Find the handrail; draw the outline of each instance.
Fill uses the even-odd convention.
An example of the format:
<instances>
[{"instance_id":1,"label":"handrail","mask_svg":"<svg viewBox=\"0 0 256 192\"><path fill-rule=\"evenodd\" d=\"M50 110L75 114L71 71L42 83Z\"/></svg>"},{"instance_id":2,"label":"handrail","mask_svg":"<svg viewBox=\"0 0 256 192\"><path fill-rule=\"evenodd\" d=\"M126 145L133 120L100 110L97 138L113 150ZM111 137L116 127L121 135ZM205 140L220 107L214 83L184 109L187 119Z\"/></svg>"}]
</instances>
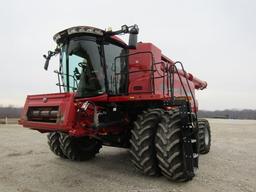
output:
<instances>
[{"instance_id":1,"label":"handrail","mask_svg":"<svg viewBox=\"0 0 256 192\"><path fill-rule=\"evenodd\" d=\"M116 78L117 73L116 72L116 64L117 59L124 58L124 57L127 58L134 55L143 54L150 54L151 58L151 69L146 70L142 70L127 72L123 72L126 73L127 73L127 82L129 79L129 74L131 73L135 73L144 71L148 71L151 72L150 85L151 83L151 89L150 93L154 94L155 92L154 71L154 66L153 68L154 61L154 57L152 52L150 51L141 51L143 52L139 52L128 54L126 54L115 57L114 61L113 65L114 63L115 75L115 81L116 81L117 81ZM117 94L117 86L116 82L115 83L115 90ZM127 93L129 92L125 93L125 94L129 94ZM125 88L128 89L128 87ZM128 86L128 81L127 84Z\"/></svg>"},{"instance_id":2,"label":"handrail","mask_svg":"<svg viewBox=\"0 0 256 192\"><path fill-rule=\"evenodd\" d=\"M61 89L61 87L68 87L68 86L64 84L63 79L63 75L65 75L69 77L72 77L73 79L73 86L69 86L73 91L77 90L78 85L77 80L74 75L72 75L65 73L55 70L54 73L56 73L58 76L58 83L55 85L59 86L60 93L62 92ZM62 79L62 83L61 85L60 79Z\"/></svg>"},{"instance_id":3,"label":"handrail","mask_svg":"<svg viewBox=\"0 0 256 192\"><path fill-rule=\"evenodd\" d=\"M180 82L186 98L188 98L188 93L182 80L181 76L185 78L186 79L186 83L189 89L190 94L191 94L193 99L194 105L196 104L195 99L188 81L190 79L187 75L181 62L176 62L172 63L164 61L156 62L155 62L153 54L151 51L142 51L144 52L139 52L128 54L121 55L114 58L114 78L113 80L112 78L110 83L114 90L116 95L123 94L128 94L128 83L130 74L134 73L145 72L150 72L150 80L151 90L146 92L145 91L137 92L132 92L137 94L142 93L148 93L155 94L155 79L157 79L162 78L163 84L163 95L164 97L165 93L167 87L167 94L171 96L172 99L174 99L174 74L177 73ZM126 58L128 59L131 56L135 55L139 55L140 54L149 54L151 58L151 62L150 69L144 69L132 71L126 70L128 71L122 71L121 69L119 73L117 73L117 59ZM59 86L60 91L61 93L61 87L66 87L68 86L64 84L63 79L63 75L74 78L73 79L73 84L72 88L70 85L70 87L73 91L77 90L78 84L77 80L74 75L67 74L59 71L54 71L58 76L58 83L55 85ZM127 77L125 87L126 92L124 93L118 93L117 86L117 76L121 75L126 73ZM180 74L176 64L181 64L182 68L181 73L182 71L185 75ZM157 65L162 65L163 67L163 74L161 74L157 68ZM165 79L166 77L167 84L165 84ZM155 76L155 72L157 72L157 76ZM61 84L61 80L62 78L62 82Z\"/></svg>"},{"instance_id":4,"label":"handrail","mask_svg":"<svg viewBox=\"0 0 256 192\"><path fill-rule=\"evenodd\" d=\"M166 76L168 79L169 75L169 70L163 71L163 76L156 67L156 66L160 64L163 65L163 69L165 69L167 63L163 61L158 62L154 62L154 60L153 53L150 51L146 51L144 52L138 52L130 54L127 54L115 57L114 61L113 65L114 63L115 80L114 84L115 82L114 88L115 86L115 91L117 94L117 76L122 74L126 74L128 75L127 80L129 79L129 74L141 72L151 72L151 76L150 80L151 84L151 91L148 92L154 94L155 92L155 79L162 78L163 80L163 96L165 93L165 80ZM116 70L117 59L119 59L125 57L127 58L134 55L138 55L139 54L150 54L151 56L151 69L144 70L128 71L117 73ZM170 90L169 85L169 83L167 83L167 90ZM158 76L156 77L154 72L157 72ZM138 93L142 93L142 92L135 92ZM167 78L167 82L169 81ZM126 94L128 94L127 92Z\"/></svg>"}]
</instances>

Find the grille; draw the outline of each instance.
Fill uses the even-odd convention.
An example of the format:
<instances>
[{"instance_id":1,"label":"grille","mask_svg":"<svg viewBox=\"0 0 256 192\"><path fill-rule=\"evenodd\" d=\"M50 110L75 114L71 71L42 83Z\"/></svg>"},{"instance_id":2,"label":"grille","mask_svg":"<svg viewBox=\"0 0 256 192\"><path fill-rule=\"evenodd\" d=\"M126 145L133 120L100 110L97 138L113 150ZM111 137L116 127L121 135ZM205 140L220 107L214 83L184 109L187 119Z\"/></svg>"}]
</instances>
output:
<instances>
[{"instance_id":1,"label":"grille","mask_svg":"<svg viewBox=\"0 0 256 192\"><path fill-rule=\"evenodd\" d=\"M55 123L57 122L59 111L59 107L57 106L53 106L49 107L29 107L27 114L28 121L42 122Z\"/></svg>"}]
</instances>

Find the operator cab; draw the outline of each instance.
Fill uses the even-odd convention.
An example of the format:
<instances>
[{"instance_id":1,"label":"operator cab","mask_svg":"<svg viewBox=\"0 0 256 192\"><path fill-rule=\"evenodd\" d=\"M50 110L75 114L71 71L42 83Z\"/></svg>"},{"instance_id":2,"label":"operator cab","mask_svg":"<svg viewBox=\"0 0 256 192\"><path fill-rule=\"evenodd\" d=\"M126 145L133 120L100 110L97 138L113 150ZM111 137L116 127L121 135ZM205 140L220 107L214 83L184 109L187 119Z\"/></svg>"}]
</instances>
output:
<instances>
[{"instance_id":1,"label":"operator cab","mask_svg":"<svg viewBox=\"0 0 256 192\"><path fill-rule=\"evenodd\" d=\"M123 26L122 29L116 32L108 32L92 27L73 27L60 32L55 35L54 39L58 45L55 52L48 51L48 56L44 56L46 59L45 69L47 69L49 63L50 57L56 54L60 54L59 82L60 90L67 92L75 92L76 97L80 98L97 96L102 94L115 95L124 95L128 93L128 61L127 56L129 48L131 48L115 35L129 32L129 26ZM130 42L134 44L133 49L136 45L137 39Z\"/></svg>"}]
</instances>

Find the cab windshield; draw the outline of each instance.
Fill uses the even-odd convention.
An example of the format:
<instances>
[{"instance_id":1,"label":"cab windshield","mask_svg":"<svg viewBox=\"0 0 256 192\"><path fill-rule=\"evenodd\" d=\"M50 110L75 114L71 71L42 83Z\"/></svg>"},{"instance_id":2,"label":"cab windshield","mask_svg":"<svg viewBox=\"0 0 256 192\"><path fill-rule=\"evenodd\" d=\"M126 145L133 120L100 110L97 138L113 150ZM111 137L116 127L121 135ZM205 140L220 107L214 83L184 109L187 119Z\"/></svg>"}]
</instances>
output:
<instances>
[{"instance_id":1,"label":"cab windshield","mask_svg":"<svg viewBox=\"0 0 256 192\"><path fill-rule=\"evenodd\" d=\"M66 43L62 48L61 55L61 68L62 78L64 85L65 92L76 92L76 97L88 97L102 94L105 92L104 77L104 73L101 60L101 45L97 42L95 37L90 37L80 37L72 38L67 45Z\"/></svg>"},{"instance_id":2,"label":"cab windshield","mask_svg":"<svg viewBox=\"0 0 256 192\"><path fill-rule=\"evenodd\" d=\"M113 43L100 41L96 37L88 36L82 36L78 37L75 37L62 46L60 56L60 72L62 79L64 90L66 92L76 92L76 97L90 97L100 95L107 92L110 95L123 95L127 93L128 82L127 69L127 58L124 56L127 55L127 49Z\"/></svg>"}]
</instances>

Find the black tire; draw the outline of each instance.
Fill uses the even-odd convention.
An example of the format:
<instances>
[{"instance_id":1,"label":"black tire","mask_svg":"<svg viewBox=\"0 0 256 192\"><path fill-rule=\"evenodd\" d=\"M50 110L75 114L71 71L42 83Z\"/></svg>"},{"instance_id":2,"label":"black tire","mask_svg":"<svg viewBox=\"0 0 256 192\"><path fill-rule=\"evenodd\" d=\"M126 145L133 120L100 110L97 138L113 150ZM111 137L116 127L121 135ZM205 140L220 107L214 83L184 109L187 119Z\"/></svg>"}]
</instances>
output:
<instances>
[{"instance_id":1,"label":"black tire","mask_svg":"<svg viewBox=\"0 0 256 192\"><path fill-rule=\"evenodd\" d=\"M181 137L182 139L181 132L181 124L179 112L178 110L173 110L171 111L165 112L159 125L157 130L155 142L156 149L159 166L163 175L167 177L167 179L174 181L186 181L191 180L193 176L187 173L184 168L182 148Z\"/></svg>"},{"instance_id":2,"label":"black tire","mask_svg":"<svg viewBox=\"0 0 256 192\"><path fill-rule=\"evenodd\" d=\"M88 160L94 158L97 153L99 153L100 148L102 147L101 143L97 140L92 138L86 137L74 137L67 134L61 134L60 141L61 145L60 145L63 152L66 157L71 160L78 161L83 161Z\"/></svg>"},{"instance_id":3,"label":"black tire","mask_svg":"<svg viewBox=\"0 0 256 192\"><path fill-rule=\"evenodd\" d=\"M205 119L199 119L198 122L199 129L198 133L199 141L199 153L202 154L206 154L210 151L211 143L211 132L209 122Z\"/></svg>"},{"instance_id":4,"label":"black tire","mask_svg":"<svg viewBox=\"0 0 256 192\"><path fill-rule=\"evenodd\" d=\"M59 142L60 135L61 133L56 132L52 132L47 135L48 140L48 144L51 151L56 155L62 158L66 158L66 157L62 151L61 147L60 146L60 140Z\"/></svg>"},{"instance_id":5,"label":"black tire","mask_svg":"<svg viewBox=\"0 0 256 192\"><path fill-rule=\"evenodd\" d=\"M154 143L155 135L157 127L158 124L164 111L161 109L150 109L145 111L140 115L138 115L137 119L134 123L134 127L131 131L130 146L131 161L140 171L146 175L151 176L157 175L161 172L160 171L157 164L156 153Z\"/></svg>"}]
</instances>

